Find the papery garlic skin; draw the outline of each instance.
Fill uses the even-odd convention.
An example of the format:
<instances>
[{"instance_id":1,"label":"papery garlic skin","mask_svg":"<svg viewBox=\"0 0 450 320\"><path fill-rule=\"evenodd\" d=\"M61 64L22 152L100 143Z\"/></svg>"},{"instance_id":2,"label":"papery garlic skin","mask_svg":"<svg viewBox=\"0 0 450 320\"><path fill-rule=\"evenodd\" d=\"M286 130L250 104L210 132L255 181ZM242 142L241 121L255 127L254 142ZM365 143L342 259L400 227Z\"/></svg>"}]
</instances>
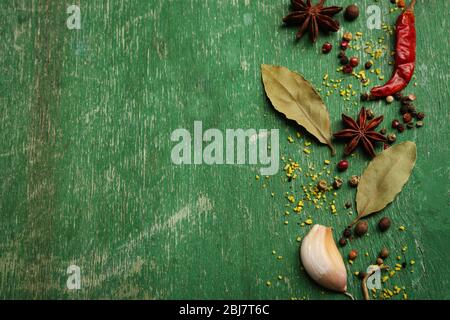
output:
<instances>
[{"instance_id":1,"label":"papery garlic skin","mask_svg":"<svg viewBox=\"0 0 450 320\"><path fill-rule=\"evenodd\" d=\"M347 274L343 259L334 241L332 233L332 229L321 225L314 225L302 242L300 253L301 261L306 271L312 279L322 286L331 290L344 293L347 289Z\"/></svg>"}]
</instances>

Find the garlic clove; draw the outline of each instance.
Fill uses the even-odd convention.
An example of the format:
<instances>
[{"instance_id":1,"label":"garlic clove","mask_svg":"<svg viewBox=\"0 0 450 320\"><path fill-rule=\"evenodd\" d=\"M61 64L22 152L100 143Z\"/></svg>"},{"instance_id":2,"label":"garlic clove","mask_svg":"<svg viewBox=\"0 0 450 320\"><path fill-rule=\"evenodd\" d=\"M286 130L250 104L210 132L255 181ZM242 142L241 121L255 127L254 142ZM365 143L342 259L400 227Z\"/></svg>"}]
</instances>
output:
<instances>
[{"instance_id":1,"label":"garlic clove","mask_svg":"<svg viewBox=\"0 0 450 320\"><path fill-rule=\"evenodd\" d=\"M347 274L343 259L334 241L331 228L320 225L314 225L303 241L300 250L300 255L301 261L306 271L312 279L325 288L335 291L345 293L347 289Z\"/></svg>"}]
</instances>

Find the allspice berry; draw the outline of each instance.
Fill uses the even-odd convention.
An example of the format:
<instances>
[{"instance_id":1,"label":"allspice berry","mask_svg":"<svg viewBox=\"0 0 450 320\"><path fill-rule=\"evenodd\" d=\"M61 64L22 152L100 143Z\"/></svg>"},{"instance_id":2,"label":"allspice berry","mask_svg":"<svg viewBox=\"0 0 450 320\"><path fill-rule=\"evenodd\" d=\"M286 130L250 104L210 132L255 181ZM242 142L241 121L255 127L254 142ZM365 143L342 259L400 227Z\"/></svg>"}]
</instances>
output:
<instances>
[{"instance_id":1,"label":"allspice berry","mask_svg":"<svg viewBox=\"0 0 450 320\"><path fill-rule=\"evenodd\" d=\"M321 191L325 191L329 188L328 187L327 181L323 180L320 180L317 185L317 188Z\"/></svg>"},{"instance_id":2,"label":"allspice berry","mask_svg":"<svg viewBox=\"0 0 450 320\"><path fill-rule=\"evenodd\" d=\"M344 18L348 21L352 21L356 20L359 16L359 9L357 5L354 4L349 6L345 9L344 16Z\"/></svg>"},{"instance_id":3,"label":"allspice berry","mask_svg":"<svg viewBox=\"0 0 450 320\"><path fill-rule=\"evenodd\" d=\"M356 175L352 176L349 180L349 185L352 187L357 187L359 183L360 178L357 176Z\"/></svg>"},{"instance_id":4,"label":"allspice berry","mask_svg":"<svg viewBox=\"0 0 450 320\"><path fill-rule=\"evenodd\" d=\"M333 184L333 188L336 189L340 189L342 187L343 183L342 179L338 178L335 178Z\"/></svg>"},{"instance_id":5,"label":"allspice berry","mask_svg":"<svg viewBox=\"0 0 450 320\"><path fill-rule=\"evenodd\" d=\"M355 250L351 250L348 256L349 260L353 260L352 261L356 259L358 255L358 252Z\"/></svg>"},{"instance_id":6,"label":"allspice berry","mask_svg":"<svg viewBox=\"0 0 450 320\"><path fill-rule=\"evenodd\" d=\"M388 230L390 228L391 224L391 222L389 218L387 217L383 217L379 222L378 226L380 230L380 231L384 232Z\"/></svg>"},{"instance_id":7,"label":"allspice berry","mask_svg":"<svg viewBox=\"0 0 450 320\"><path fill-rule=\"evenodd\" d=\"M383 259L384 259L388 258L389 254L389 250L387 248L383 248L380 252L379 257Z\"/></svg>"},{"instance_id":8,"label":"allspice berry","mask_svg":"<svg viewBox=\"0 0 450 320\"><path fill-rule=\"evenodd\" d=\"M362 236L367 233L368 229L368 225L367 221L359 221L356 225L354 231L356 235L361 237Z\"/></svg>"}]
</instances>

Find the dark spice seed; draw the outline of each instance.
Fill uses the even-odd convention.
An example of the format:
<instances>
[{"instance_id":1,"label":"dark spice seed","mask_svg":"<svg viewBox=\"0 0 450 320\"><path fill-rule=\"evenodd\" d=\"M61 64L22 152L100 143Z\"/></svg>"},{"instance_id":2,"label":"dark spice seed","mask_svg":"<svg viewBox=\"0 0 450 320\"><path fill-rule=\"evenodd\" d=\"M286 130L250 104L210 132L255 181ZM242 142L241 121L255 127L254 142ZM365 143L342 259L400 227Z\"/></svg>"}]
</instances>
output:
<instances>
[{"instance_id":1,"label":"dark spice seed","mask_svg":"<svg viewBox=\"0 0 450 320\"><path fill-rule=\"evenodd\" d=\"M340 50L340 51L338 55L339 60L340 59L346 56L346 54L344 50Z\"/></svg>"},{"instance_id":2,"label":"dark spice seed","mask_svg":"<svg viewBox=\"0 0 450 320\"><path fill-rule=\"evenodd\" d=\"M408 112L411 113L416 111L416 107L412 104L411 104L409 105L408 106Z\"/></svg>"},{"instance_id":3,"label":"dark spice seed","mask_svg":"<svg viewBox=\"0 0 450 320\"><path fill-rule=\"evenodd\" d=\"M386 259L387 259L389 255L389 250L387 248L383 248L380 252L379 256L381 257L379 258Z\"/></svg>"},{"instance_id":4,"label":"dark spice seed","mask_svg":"<svg viewBox=\"0 0 450 320\"><path fill-rule=\"evenodd\" d=\"M352 207L352 203L348 201L347 201L344 206L345 206L346 209L348 209ZM349 230L348 228L347 230Z\"/></svg>"},{"instance_id":5,"label":"dark spice seed","mask_svg":"<svg viewBox=\"0 0 450 320\"><path fill-rule=\"evenodd\" d=\"M407 263L405 262L402 263L402 268L406 269L405 268L407 267Z\"/></svg>"},{"instance_id":6,"label":"dark spice seed","mask_svg":"<svg viewBox=\"0 0 450 320\"><path fill-rule=\"evenodd\" d=\"M343 236L346 238L350 238L352 233L350 228L346 228L343 233Z\"/></svg>"},{"instance_id":7,"label":"dark spice seed","mask_svg":"<svg viewBox=\"0 0 450 320\"><path fill-rule=\"evenodd\" d=\"M359 221L356 225L354 230L356 235L358 236L362 236L367 233L368 229L368 225L367 221Z\"/></svg>"},{"instance_id":8,"label":"dark spice seed","mask_svg":"<svg viewBox=\"0 0 450 320\"><path fill-rule=\"evenodd\" d=\"M347 240L345 238L341 238L339 241L339 245L342 247L345 247L347 244Z\"/></svg>"},{"instance_id":9,"label":"dark spice seed","mask_svg":"<svg viewBox=\"0 0 450 320\"><path fill-rule=\"evenodd\" d=\"M356 250L351 250L348 257L349 257L350 260L354 260L356 259L358 255L358 251Z\"/></svg>"},{"instance_id":10,"label":"dark spice seed","mask_svg":"<svg viewBox=\"0 0 450 320\"><path fill-rule=\"evenodd\" d=\"M402 115L408 112L408 105L402 105L401 109L400 107L400 112Z\"/></svg>"},{"instance_id":11,"label":"dark spice seed","mask_svg":"<svg viewBox=\"0 0 450 320\"><path fill-rule=\"evenodd\" d=\"M375 114L373 110L371 109L367 109L366 112L367 118L370 120L374 118L375 116Z\"/></svg>"},{"instance_id":12,"label":"dark spice seed","mask_svg":"<svg viewBox=\"0 0 450 320\"><path fill-rule=\"evenodd\" d=\"M346 56L342 56L344 57L340 58L340 63L343 65L347 65L349 62L349 58Z\"/></svg>"},{"instance_id":13,"label":"dark spice seed","mask_svg":"<svg viewBox=\"0 0 450 320\"><path fill-rule=\"evenodd\" d=\"M386 128L382 128L380 131L380 134L385 135L387 133L387 129Z\"/></svg>"},{"instance_id":14,"label":"dark spice seed","mask_svg":"<svg viewBox=\"0 0 450 320\"><path fill-rule=\"evenodd\" d=\"M354 4L349 6L345 9L344 16L344 18L348 21L352 21L356 20L359 16L359 9L357 5Z\"/></svg>"},{"instance_id":15,"label":"dark spice seed","mask_svg":"<svg viewBox=\"0 0 450 320\"><path fill-rule=\"evenodd\" d=\"M392 144L393 143L397 140L397 138L395 134L390 134L387 136L388 142Z\"/></svg>"},{"instance_id":16,"label":"dark spice seed","mask_svg":"<svg viewBox=\"0 0 450 320\"><path fill-rule=\"evenodd\" d=\"M378 226L380 230L380 231L384 232L388 230L390 228L391 224L391 222L389 218L387 217L383 217L379 222Z\"/></svg>"},{"instance_id":17,"label":"dark spice seed","mask_svg":"<svg viewBox=\"0 0 450 320\"><path fill-rule=\"evenodd\" d=\"M335 178L333 184L333 188L336 189L340 189L343 184L343 180L339 178Z\"/></svg>"},{"instance_id":18,"label":"dark spice seed","mask_svg":"<svg viewBox=\"0 0 450 320\"><path fill-rule=\"evenodd\" d=\"M417 120L423 120L425 118L425 114L422 112L418 112L417 117L416 115Z\"/></svg>"},{"instance_id":19,"label":"dark spice seed","mask_svg":"<svg viewBox=\"0 0 450 320\"><path fill-rule=\"evenodd\" d=\"M369 94L367 93L362 93L361 96L361 101L368 101L369 99Z\"/></svg>"},{"instance_id":20,"label":"dark spice seed","mask_svg":"<svg viewBox=\"0 0 450 320\"><path fill-rule=\"evenodd\" d=\"M401 100L403 96L401 92L399 92L395 94L394 95L395 100L399 101Z\"/></svg>"},{"instance_id":21,"label":"dark spice seed","mask_svg":"<svg viewBox=\"0 0 450 320\"><path fill-rule=\"evenodd\" d=\"M395 118L392 122L392 128L394 129L398 128L398 127L400 124L400 122L396 119Z\"/></svg>"},{"instance_id":22,"label":"dark spice seed","mask_svg":"<svg viewBox=\"0 0 450 320\"><path fill-rule=\"evenodd\" d=\"M405 131L405 128L403 124L399 124L399 126L397 128L398 132L401 133Z\"/></svg>"},{"instance_id":23,"label":"dark spice seed","mask_svg":"<svg viewBox=\"0 0 450 320\"><path fill-rule=\"evenodd\" d=\"M371 63L373 62L369 61L365 63L365 69L367 70L371 68L373 64Z\"/></svg>"},{"instance_id":24,"label":"dark spice seed","mask_svg":"<svg viewBox=\"0 0 450 320\"><path fill-rule=\"evenodd\" d=\"M353 67L349 65L345 65L343 71L344 73L349 74L353 72Z\"/></svg>"},{"instance_id":25,"label":"dark spice seed","mask_svg":"<svg viewBox=\"0 0 450 320\"><path fill-rule=\"evenodd\" d=\"M408 123L412 121L413 117L412 117L411 113L407 112L408 113L403 114L403 121L404 123Z\"/></svg>"}]
</instances>

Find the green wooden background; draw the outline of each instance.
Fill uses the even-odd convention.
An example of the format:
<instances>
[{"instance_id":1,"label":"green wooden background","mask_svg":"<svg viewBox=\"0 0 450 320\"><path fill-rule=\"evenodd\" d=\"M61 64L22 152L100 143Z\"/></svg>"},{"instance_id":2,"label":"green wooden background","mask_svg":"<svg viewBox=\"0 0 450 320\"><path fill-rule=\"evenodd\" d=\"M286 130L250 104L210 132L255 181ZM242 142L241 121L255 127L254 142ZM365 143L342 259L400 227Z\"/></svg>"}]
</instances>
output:
<instances>
[{"instance_id":1,"label":"green wooden background","mask_svg":"<svg viewBox=\"0 0 450 320\"><path fill-rule=\"evenodd\" d=\"M369 4L378 4L382 9L384 21L392 23L399 12L388 14L390 1L358 0L363 13L355 23L344 23L340 33L321 37L315 46L304 39L298 43L293 42L296 30L281 27L281 19L289 10L289 0L222 0L80 1L82 30L69 30L66 25L68 1L9 0L0 2L0 106L1 110L0 167L0 299L31 298L78 299L82 298L211 299L345 299L342 295L326 292L317 286L299 269L297 237L305 235L309 228L297 225L310 214L315 222L335 227L335 239L351 218L343 208L343 202L354 199L355 191L345 186L337 196L338 214L333 216L327 208L284 217L286 191L290 190L282 171L268 180L255 181L259 165L174 166L170 159L172 130L185 128L192 132L194 120L202 120L204 129L265 128L280 129L281 154L295 158L305 168L310 164L320 169L324 160L330 158L329 150L312 139L311 156L303 154L303 139L289 145L287 138L302 130L273 111L263 92L260 71L260 63L279 64L301 73L320 89L324 72L353 84L359 93L362 88L356 79L341 77L335 71L337 66L336 51L326 57L319 52L326 39L336 45L343 31L363 31L365 40L386 36L382 30L367 30L365 9ZM353 247L362 254L349 270L349 291L360 299L359 283L352 274L368 265L382 246L388 246L394 254L388 264L396 264L395 256L407 245L406 260L415 259L415 266L400 272L388 284L405 287L410 299L449 298L449 111L449 22L450 2L445 0L419 0L417 6L418 56L415 83L408 91L418 95L417 106L426 113L425 127L419 130L408 130L397 139L416 141L418 148L418 161L412 176L400 196L381 214L369 219L370 235L341 250L344 256ZM324 98L330 112L334 131L342 127L338 118L343 111L355 115L360 109L335 94ZM71 263L81 267L82 290L71 291L66 288L66 269ZM398 116L398 106L375 102L367 105L386 116L385 125ZM345 177L361 173L369 160L357 152ZM391 216L395 227L382 236L375 228L380 215ZM342 155L343 145L337 144L338 154L332 160L333 177L335 165ZM386 59L381 67L387 78L391 69ZM329 4L348 5L354 1L330 1ZM400 224L408 227L406 232L397 231ZM385 39L390 47L393 43L393 37Z\"/></svg>"}]
</instances>

